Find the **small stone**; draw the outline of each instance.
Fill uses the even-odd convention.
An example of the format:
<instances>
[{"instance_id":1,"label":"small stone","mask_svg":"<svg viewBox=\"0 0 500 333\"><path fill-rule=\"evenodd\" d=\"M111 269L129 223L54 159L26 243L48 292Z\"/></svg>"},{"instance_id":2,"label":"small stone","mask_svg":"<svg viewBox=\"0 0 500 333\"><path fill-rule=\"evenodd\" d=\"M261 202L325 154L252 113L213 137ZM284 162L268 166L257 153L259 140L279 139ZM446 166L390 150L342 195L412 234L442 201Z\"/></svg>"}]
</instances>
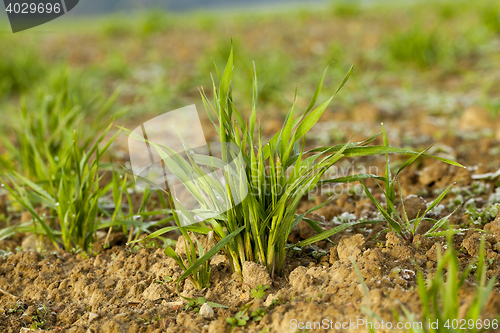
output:
<instances>
[{"instance_id":1,"label":"small stone","mask_svg":"<svg viewBox=\"0 0 500 333\"><path fill-rule=\"evenodd\" d=\"M214 312L212 308L208 303L204 303L201 307L199 311L199 315L204 318L206 319L210 319L214 318Z\"/></svg>"},{"instance_id":2,"label":"small stone","mask_svg":"<svg viewBox=\"0 0 500 333\"><path fill-rule=\"evenodd\" d=\"M364 296L364 291L365 293L364 286L362 284L358 284L357 287L357 288L360 293L360 294ZM367 289L368 291L368 288Z\"/></svg>"},{"instance_id":3,"label":"small stone","mask_svg":"<svg viewBox=\"0 0 500 333\"><path fill-rule=\"evenodd\" d=\"M226 321L222 319L218 319L211 322L208 328L208 333L214 333L229 332L229 326L226 322Z\"/></svg>"},{"instance_id":4,"label":"small stone","mask_svg":"<svg viewBox=\"0 0 500 333\"><path fill-rule=\"evenodd\" d=\"M103 287L106 288L113 288L115 285L115 281L110 279L107 279L103 281Z\"/></svg>"},{"instance_id":5,"label":"small stone","mask_svg":"<svg viewBox=\"0 0 500 333\"><path fill-rule=\"evenodd\" d=\"M215 243L212 230L206 236L202 235L196 235L196 237L201 244L205 251L205 253L210 250L214 245L215 247ZM177 241L175 250L176 254L180 256L184 256L187 255L185 245L190 243L186 239L185 241L184 236L180 236ZM188 234L193 242L194 241L196 245L194 233L188 232ZM197 246L194 247L197 249ZM197 253L199 252L196 249Z\"/></svg>"},{"instance_id":6,"label":"small stone","mask_svg":"<svg viewBox=\"0 0 500 333\"><path fill-rule=\"evenodd\" d=\"M99 317L99 315L95 313L91 312L90 314L89 312L89 323L93 321L94 320Z\"/></svg>"},{"instance_id":7,"label":"small stone","mask_svg":"<svg viewBox=\"0 0 500 333\"><path fill-rule=\"evenodd\" d=\"M386 247L390 248L398 246L403 244L401 239L402 238L398 237L397 233L393 232L389 232L386 236Z\"/></svg>"},{"instance_id":8,"label":"small stone","mask_svg":"<svg viewBox=\"0 0 500 333\"><path fill-rule=\"evenodd\" d=\"M94 263L94 267L98 268L104 264L105 262L102 257L103 256L99 255L95 258Z\"/></svg>"},{"instance_id":9,"label":"small stone","mask_svg":"<svg viewBox=\"0 0 500 333\"><path fill-rule=\"evenodd\" d=\"M437 260L437 254L438 250L443 256L444 252L440 243L436 243L426 252L426 256L429 261L429 262L426 263L428 264L431 262L436 262ZM434 264L431 264L431 268L432 266ZM439 251L438 249L439 247Z\"/></svg>"},{"instance_id":10,"label":"small stone","mask_svg":"<svg viewBox=\"0 0 500 333\"><path fill-rule=\"evenodd\" d=\"M498 242L494 245L494 249L498 252L500 252L500 242Z\"/></svg>"},{"instance_id":11,"label":"small stone","mask_svg":"<svg viewBox=\"0 0 500 333\"><path fill-rule=\"evenodd\" d=\"M36 234L31 234L26 237L22 240L21 248L25 250L26 251L38 251L41 249L48 251L46 252L51 252L56 250L56 249L53 244L49 241L47 237L44 237L41 244L39 239Z\"/></svg>"},{"instance_id":12,"label":"small stone","mask_svg":"<svg viewBox=\"0 0 500 333\"><path fill-rule=\"evenodd\" d=\"M127 314L125 313L121 313L117 314L114 318L116 321L116 319L120 319L123 320L127 318Z\"/></svg>"},{"instance_id":13,"label":"small stone","mask_svg":"<svg viewBox=\"0 0 500 333\"><path fill-rule=\"evenodd\" d=\"M448 170L449 168L447 164L442 162L438 161L424 168L419 174L419 180L423 185L430 186L437 182L445 175L449 174Z\"/></svg>"},{"instance_id":14,"label":"small stone","mask_svg":"<svg viewBox=\"0 0 500 333\"><path fill-rule=\"evenodd\" d=\"M222 255L216 255L210 260L210 264L215 266L221 263L228 263L226 256Z\"/></svg>"},{"instance_id":15,"label":"small stone","mask_svg":"<svg viewBox=\"0 0 500 333\"><path fill-rule=\"evenodd\" d=\"M154 301L164 297L169 294L169 290L168 289L164 284L152 283L151 283L149 287L143 292L143 298L147 300Z\"/></svg>"}]
</instances>

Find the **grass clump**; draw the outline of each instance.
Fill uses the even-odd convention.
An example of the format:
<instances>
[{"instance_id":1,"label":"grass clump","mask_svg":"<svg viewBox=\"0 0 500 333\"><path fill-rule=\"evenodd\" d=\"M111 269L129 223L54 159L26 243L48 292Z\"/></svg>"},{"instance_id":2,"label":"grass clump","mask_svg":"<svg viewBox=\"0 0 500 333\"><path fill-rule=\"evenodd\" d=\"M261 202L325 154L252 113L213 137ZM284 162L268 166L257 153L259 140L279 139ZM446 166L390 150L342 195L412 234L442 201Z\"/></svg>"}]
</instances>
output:
<instances>
[{"instance_id":1,"label":"grass clump","mask_svg":"<svg viewBox=\"0 0 500 333\"><path fill-rule=\"evenodd\" d=\"M103 139L106 132L96 141L89 152L83 152L79 146L79 142L75 131L73 138L73 149L67 151L67 155L61 155L61 167L57 173L47 179L43 187L19 173L12 170L8 175L2 174L2 180L11 196L25 208L31 215L34 220L3 229L0 234L1 239L18 232L27 232L47 236L57 249L60 241L68 252L74 248L86 250L93 241L94 234L98 229L108 227L101 224L98 218L99 199L105 194L112 183L102 189L99 185L99 162L100 158L110 145L112 140L103 148L99 150L98 146ZM95 152L95 159L90 159ZM35 209L40 205L42 209Z\"/></svg>"},{"instance_id":2,"label":"grass clump","mask_svg":"<svg viewBox=\"0 0 500 333\"><path fill-rule=\"evenodd\" d=\"M46 64L38 55L35 49L30 45L19 43L14 40L5 38L1 38L1 42L11 46L8 48L4 48L0 53L1 60L0 65L0 98L6 95L20 93L27 91L37 82L42 79L46 72ZM12 52L12 48L17 48L16 52Z\"/></svg>"},{"instance_id":3,"label":"grass clump","mask_svg":"<svg viewBox=\"0 0 500 333\"><path fill-rule=\"evenodd\" d=\"M397 33L388 43L388 47L389 53L394 60L404 63L412 63L418 67L424 69L429 68L441 62L445 52L443 45L445 43L438 31L427 32L418 27L414 27L409 30Z\"/></svg>"},{"instance_id":4,"label":"grass clump","mask_svg":"<svg viewBox=\"0 0 500 333\"><path fill-rule=\"evenodd\" d=\"M481 18L485 26L489 29L496 34L500 33L500 7L498 3L490 2L485 2L480 8L480 12Z\"/></svg>"},{"instance_id":5,"label":"grass clump","mask_svg":"<svg viewBox=\"0 0 500 333\"><path fill-rule=\"evenodd\" d=\"M200 91L208 115L220 137L220 143L238 148L243 161L233 169L224 169L224 182L208 176L202 167L212 168L217 165L225 165L230 160L236 158L234 151L223 148L221 152L222 159L208 158L186 150L187 161L167 148L154 145L168 167L177 178L181 179L201 207L199 211L188 211L167 191L178 210L180 229L184 229L180 222L184 221L212 229L218 245L224 242L223 250L235 272L242 274L242 264L246 261L254 261L265 266L271 275L281 274L285 260L288 236L294 227L302 220L311 225L319 234L294 245L301 247L324 239L360 222L346 223L324 232L315 221L304 218L306 214L322 207L326 202L301 215L296 214L297 207L303 196L319 185L356 181L371 177L371 175L361 174L332 179L321 179L327 170L344 157L394 153L411 154L415 156L424 155L396 147L369 145L378 135L361 142L305 150L305 136L321 116L329 104L348 79L351 72L347 74L334 95L315 108L326 72L322 76L310 104L298 118L295 102L288 113L281 130L266 142L263 138L256 114L259 89L255 73L253 83L253 102L249 118L244 120L234 103L232 96L233 55L232 50L223 73L218 70L219 86L213 85L213 99L209 98L204 90ZM190 267L198 267L209 258L206 254ZM198 175L198 179L192 179L188 175Z\"/></svg>"},{"instance_id":6,"label":"grass clump","mask_svg":"<svg viewBox=\"0 0 500 333\"><path fill-rule=\"evenodd\" d=\"M401 323L413 322L410 328L406 327L406 331L412 333L419 333L430 332L434 333L467 332L472 333L488 331L497 331L500 326L500 317L486 319L482 314L494 286L496 278L492 276L488 283L486 273L488 265L485 260L485 252L484 237L482 240L477 261L470 263L463 272L460 267L457 253L451 244L451 234L448 233L448 247L444 255L437 248L437 268L434 274L425 280L423 274L419 271L417 275L418 293L422 308L419 314L413 312L400 302L400 309L395 309L393 313L396 320ZM376 322L380 323L384 320L372 310L367 286L355 261L351 258L352 262L362 286L365 300L365 306L361 308L369 318L368 329L370 333L375 333ZM473 297L463 302L460 298L460 289L465 288L466 282L473 270L475 270L476 280Z\"/></svg>"},{"instance_id":7,"label":"grass clump","mask_svg":"<svg viewBox=\"0 0 500 333\"><path fill-rule=\"evenodd\" d=\"M360 182L364 189L365 193L368 197L375 205L384 218L388 223L389 227L380 232L395 231L404 239L411 243L419 225L424 220L430 221L434 224L432 228L425 233L424 237L435 237L444 235L451 231L453 233L463 232L463 229L450 229L447 222L451 216L460 206L455 209L452 213L444 217L438 221L425 216L439 205L454 184L445 189L434 201L430 203L424 212L418 212L415 218L409 219L405 208L400 184L396 179L404 169L413 163L416 159L425 154L429 148L416 155L413 156L401 165L394 176L392 176L389 163L389 155L386 153L386 161L385 174L383 177L377 176L372 176L372 179L382 181L384 185L383 187L378 184L382 190L386 203L386 209L375 198L364 183ZM399 190L402 208L401 215L396 208L396 183L400 188ZM388 139L384 128L383 133L384 145L388 147ZM462 165L443 159L444 161L457 166ZM441 227L445 231L438 231Z\"/></svg>"},{"instance_id":8,"label":"grass clump","mask_svg":"<svg viewBox=\"0 0 500 333\"><path fill-rule=\"evenodd\" d=\"M46 182L56 176L63 167L66 155L70 154L73 149L73 130L77 130L81 149L87 149L95 139L95 133L104 130L103 123L112 122L110 110L119 93L115 93L107 100L93 97L89 99L71 84L67 73L61 73L54 78L47 88L37 90L35 101L31 104L22 99L19 115L13 119L15 123L12 129L14 138L13 142L6 136L0 137L0 141L7 151L5 155L0 156L0 165L5 170L17 170L30 180ZM86 116L91 115L95 121L88 122Z\"/></svg>"},{"instance_id":9,"label":"grass clump","mask_svg":"<svg viewBox=\"0 0 500 333\"><path fill-rule=\"evenodd\" d=\"M355 0L335 0L331 2L331 7L334 15L340 17L349 18L358 16L361 12L361 10L359 2Z\"/></svg>"},{"instance_id":10,"label":"grass clump","mask_svg":"<svg viewBox=\"0 0 500 333\"><path fill-rule=\"evenodd\" d=\"M488 266L485 260L485 242L482 238L478 259L476 263L469 264L462 273L456 252L450 244L443 256L438 250L437 269L433 277L425 281L422 273L418 271L418 290L423 309L421 322L426 323L438 321L439 325L428 330L424 328L413 328L408 331L412 333L431 332L453 332L464 331L473 333L488 330L496 331L500 327L499 318L489 319L482 316L483 311L494 286L496 278L491 278L487 283L486 271ZM465 304L461 304L459 293L469 275L474 268L476 272L476 283L474 297ZM409 321L415 321L418 317L402 305L403 312Z\"/></svg>"}]
</instances>

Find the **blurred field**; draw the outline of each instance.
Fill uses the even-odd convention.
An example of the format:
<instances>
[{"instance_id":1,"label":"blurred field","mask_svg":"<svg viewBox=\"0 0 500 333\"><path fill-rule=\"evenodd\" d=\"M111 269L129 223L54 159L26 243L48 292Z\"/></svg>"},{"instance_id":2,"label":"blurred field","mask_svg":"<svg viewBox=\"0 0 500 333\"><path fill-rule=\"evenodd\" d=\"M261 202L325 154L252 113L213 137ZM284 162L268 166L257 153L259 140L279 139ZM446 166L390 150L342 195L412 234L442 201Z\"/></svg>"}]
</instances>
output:
<instances>
[{"instance_id":1,"label":"blurred field","mask_svg":"<svg viewBox=\"0 0 500 333\"><path fill-rule=\"evenodd\" d=\"M50 92L57 88L57 81L65 72L69 72L68 84L71 94L80 95L83 100L89 100L98 95L109 96L118 88L120 93L116 107L127 106L127 117L154 115L200 101L198 87L209 87L214 60L221 67L227 56L232 39L236 52L234 85L239 100L247 103L242 109L249 106L251 95L252 60L256 64L260 85L260 107L272 118L280 118L288 109L292 101L294 88L298 86L300 107L308 103L299 96L309 96L322 72L332 61L326 81L325 97L341 79L349 67L354 64L354 74L342 94L335 99L332 111L350 118L356 106L368 104L392 118L458 116L469 106L478 105L494 115L500 110L500 73L497 69L500 62L500 6L493 1L467 2L441 2L421 1L410 4L387 2L372 4L336 1L323 8L270 10L253 14L246 11L172 13L153 11L132 16L118 15L99 18L79 19L68 26L52 23L53 33L26 32L0 35L0 42L5 46L0 52L0 106L4 117L11 118L23 97L28 97L29 112L36 112L36 102L31 98L41 89ZM4 131L10 126L8 121L3 121Z\"/></svg>"}]
</instances>

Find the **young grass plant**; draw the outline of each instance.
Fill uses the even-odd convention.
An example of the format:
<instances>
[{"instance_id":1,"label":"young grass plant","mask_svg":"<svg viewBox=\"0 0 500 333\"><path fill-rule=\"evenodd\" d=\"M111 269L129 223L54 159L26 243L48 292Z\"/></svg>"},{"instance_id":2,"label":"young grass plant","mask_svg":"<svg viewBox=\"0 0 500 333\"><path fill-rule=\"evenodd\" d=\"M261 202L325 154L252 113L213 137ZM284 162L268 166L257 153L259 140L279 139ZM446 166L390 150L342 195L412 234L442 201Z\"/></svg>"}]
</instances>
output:
<instances>
[{"instance_id":1,"label":"young grass plant","mask_svg":"<svg viewBox=\"0 0 500 333\"><path fill-rule=\"evenodd\" d=\"M500 327L499 317L495 318L486 318L482 316L483 310L493 289L496 278L492 278L486 282L485 243L483 238L480 247L479 256L475 265L471 264L461 273L456 251L450 245L443 256L438 250L437 269L432 279L425 281L422 273L418 271L418 290L423 309L421 321L426 324L438 322L439 326L428 330L412 328L408 331L413 333L430 332L467 332L474 333L488 330L497 331ZM465 308L461 305L459 292L474 267L476 267L476 285L472 299ZM418 318L402 305L400 306L408 320L414 321ZM451 233L447 242L451 245Z\"/></svg>"},{"instance_id":2,"label":"young grass plant","mask_svg":"<svg viewBox=\"0 0 500 333\"><path fill-rule=\"evenodd\" d=\"M64 162L65 155L73 149L73 130L77 131L81 149L88 149L95 140L95 133L105 129L106 119L112 122L111 117L107 117L118 94L114 94L107 100L93 98L88 101L87 96L77 89L70 89L69 78L66 72L55 76L47 88L36 92L34 101L22 100L19 115L14 120L13 133L15 138L13 142L6 136L0 136L0 142L7 149L7 154L0 156L0 165L3 169L12 170L17 170L24 176L33 181L47 181L58 174ZM86 121L86 116L92 112L92 118L97 120L92 123Z\"/></svg>"},{"instance_id":3,"label":"young grass plant","mask_svg":"<svg viewBox=\"0 0 500 333\"><path fill-rule=\"evenodd\" d=\"M202 225L210 225L219 244L226 241L228 235L236 235L224 245L224 252L236 273L242 274L242 264L246 261L254 261L266 266L270 275L281 274L285 260L288 236L294 227L303 219L310 224L319 234L297 244L303 246L325 239L359 222L346 223L324 232L315 221L305 218L306 214L322 207L326 202L301 215L295 214L301 198L318 185L334 182L350 182L371 177L367 173L325 180L321 178L329 168L344 157L393 153L410 154L417 156L424 155L399 148L385 146L368 146L378 135L361 142L340 144L332 147L323 147L305 151L305 136L319 119L334 97L347 81L351 72L350 70L333 96L319 106L314 107L321 90L326 71L322 75L311 102L305 111L298 118L295 101L287 115L281 130L265 143L256 115L258 95L257 75L254 75L252 111L245 121L233 102L231 82L233 67L233 52L231 51L225 70L221 73L216 66L219 83L218 87L213 83L212 102L202 88L201 95L209 118L220 137L221 146L236 146L241 154L242 163L232 170L224 170L224 183L209 177L197 163L205 167L225 164L236 157L234 152L222 148L222 160L211 157L207 159L186 150L187 161L169 149L152 143L164 160L169 169L183 182L202 207L198 212L190 212L180 206L182 220L194 224L201 215L210 217L203 220ZM226 210L218 209L218 202L231 209ZM200 176L191 182L190 174ZM447 163L458 164L438 157Z\"/></svg>"},{"instance_id":4,"label":"young grass plant","mask_svg":"<svg viewBox=\"0 0 500 333\"><path fill-rule=\"evenodd\" d=\"M425 216L435 208L436 208L449 191L454 184L451 185L446 189L428 206L424 212L418 212L415 218L409 219L405 208L400 183L396 180L400 173L417 159L425 154L429 148L413 156L401 165L393 177L391 173L388 154L386 154L386 164L384 177L378 177L372 176L382 190L386 201L386 209L374 198L367 186L361 180L360 182L368 198L375 204L377 208L389 225L387 229L380 232L395 231L405 240L412 242L418 227L423 220L431 221L434 224L432 228L425 233L424 237L434 237L446 235L450 229L452 233L459 233L465 231L464 229L451 229L447 223L451 216L460 206L455 209L452 213L444 217L438 221L434 219ZM402 208L401 216L396 209L396 184L398 184ZM383 128L383 133L384 145L389 147L388 140L385 128ZM383 181L384 187L380 186L377 180ZM438 231L441 227L442 231Z\"/></svg>"},{"instance_id":5,"label":"young grass plant","mask_svg":"<svg viewBox=\"0 0 500 333\"><path fill-rule=\"evenodd\" d=\"M1 177L5 187L13 198L23 206L31 215L33 220L6 228L0 231L0 240L17 232L27 232L47 236L57 249L60 242L67 251L74 249L87 250L94 240L95 232L100 229L107 228L117 225L132 225L146 230L147 224L132 221L114 220L102 224L100 200L109 190L113 183L102 187L98 184L102 177L99 173L100 159L118 134L118 131L103 148L98 148L100 144L111 126L98 138L89 151L85 152L80 148L76 130L73 135L72 148L60 156L62 163L58 173L47 180L43 187L39 183L32 181L14 170L7 174L2 173ZM113 215L115 217L120 205L118 204ZM126 187L123 180L122 189Z\"/></svg>"},{"instance_id":6,"label":"young grass plant","mask_svg":"<svg viewBox=\"0 0 500 333\"><path fill-rule=\"evenodd\" d=\"M492 277L487 284L486 279L487 264L485 262L485 252L484 239L482 239L478 258L476 263L471 263L461 274L457 254L452 245L451 240L452 233L448 233L448 248L443 256L438 247L437 268L432 278L425 281L422 273L418 272L417 278L419 298L422 305L422 310L420 314L415 314L401 303L399 304L404 316L395 310L394 314L396 321L404 323L409 322L414 323L407 331L413 333L445 333L466 332L473 333L487 331L497 331L500 326L500 317L494 318L484 318L482 314L489 296L493 289L496 278ZM383 322L383 319L371 309L368 290L360 271L355 261L351 258L352 263L356 271L363 289L365 304L362 309L372 324L367 326L370 333L375 333L374 325L375 321ZM473 298L466 304L460 302L459 293L469 275L474 268L476 268L476 283L473 294ZM415 323L422 323L416 326Z\"/></svg>"}]
</instances>

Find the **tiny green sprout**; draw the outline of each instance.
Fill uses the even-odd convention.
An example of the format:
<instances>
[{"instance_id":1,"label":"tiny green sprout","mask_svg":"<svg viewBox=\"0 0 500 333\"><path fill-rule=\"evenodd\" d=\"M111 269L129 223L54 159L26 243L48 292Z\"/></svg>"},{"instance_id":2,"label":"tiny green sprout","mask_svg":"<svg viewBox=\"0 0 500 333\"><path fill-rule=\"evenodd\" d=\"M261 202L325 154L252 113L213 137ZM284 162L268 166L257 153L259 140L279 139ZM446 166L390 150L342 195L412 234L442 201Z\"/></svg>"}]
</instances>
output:
<instances>
[{"instance_id":1,"label":"tiny green sprout","mask_svg":"<svg viewBox=\"0 0 500 333\"><path fill-rule=\"evenodd\" d=\"M266 315L266 311L265 310L261 308L257 308L252 312L250 316L251 316L252 320L256 321L260 321Z\"/></svg>"},{"instance_id":2,"label":"tiny green sprout","mask_svg":"<svg viewBox=\"0 0 500 333\"><path fill-rule=\"evenodd\" d=\"M250 317L247 313L248 309L251 307L252 303L249 303L242 307L240 311L235 314L235 317L231 318L232 317L226 318L226 323L230 324L232 330L237 327L245 326L250 318L255 321L259 321L265 316L266 312L264 309L258 308L251 312Z\"/></svg>"},{"instance_id":3,"label":"tiny green sprout","mask_svg":"<svg viewBox=\"0 0 500 333\"><path fill-rule=\"evenodd\" d=\"M226 318L226 323L230 325L231 325L231 330L232 330L237 327L245 326L246 325L248 320L250 319L248 315L246 315L246 311L247 309L244 310L237 313L236 313L235 317L230 317Z\"/></svg>"},{"instance_id":4,"label":"tiny green sprout","mask_svg":"<svg viewBox=\"0 0 500 333\"><path fill-rule=\"evenodd\" d=\"M272 300L271 304L268 308L270 311L279 305L285 304L287 301L281 297L279 297L277 298Z\"/></svg>"},{"instance_id":5,"label":"tiny green sprout","mask_svg":"<svg viewBox=\"0 0 500 333\"><path fill-rule=\"evenodd\" d=\"M326 254L327 256L327 252L325 251L313 251L311 254L313 257L314 258L318 260L325 256Z\"/></svg>"},{"instance_id":6,"label":"tiny green sprout","mask_svg":"<svg viewBox=\"0 0 500 333\"><path fill-rule=\"evenodd\" d=\"M21 304L17 303L13 305L11 309L8 310L8 312L9 314L15 312L17 312L19 307L21 306L19 305Z\"/></svg>"},{"instance_id":7,"label":"tiny green sprout","mask_svg":"<svg viewBox=\"0 0 500 333\"><path fill-rule=\"evenodd\" d=\"M163 278L158 279L160 280L156 280L153 282L160 284L164 284L169 282L173 279L172 278L171 276L167 276Z\"/></svg>"},{"instance_id":8,"label":"tiny green sprout","mask_svg":"<svg viewBox=\"0 0 500 333\"><path fill-rule=\"evenodd\" d=\"M265 294L265 291L271 287L269 285L265 285L261 284L257 286L256 287L256 288L251 289L251 294L254 299L262 299Z\"/></svg>"},{"instance_id":9,"label":"tiny green sprout","mask_svg":"<svg viewBox=\"0 0 500 333\"><path fill-rule=\"evenodd\" d=\"M198 313L200 309L201 306L205 303L206 303L206 299L203 297L199 297L196 299L191 299L185 307L185 311L189 311L192 308L195 313Z\"/></svg>"}]
</instances>

